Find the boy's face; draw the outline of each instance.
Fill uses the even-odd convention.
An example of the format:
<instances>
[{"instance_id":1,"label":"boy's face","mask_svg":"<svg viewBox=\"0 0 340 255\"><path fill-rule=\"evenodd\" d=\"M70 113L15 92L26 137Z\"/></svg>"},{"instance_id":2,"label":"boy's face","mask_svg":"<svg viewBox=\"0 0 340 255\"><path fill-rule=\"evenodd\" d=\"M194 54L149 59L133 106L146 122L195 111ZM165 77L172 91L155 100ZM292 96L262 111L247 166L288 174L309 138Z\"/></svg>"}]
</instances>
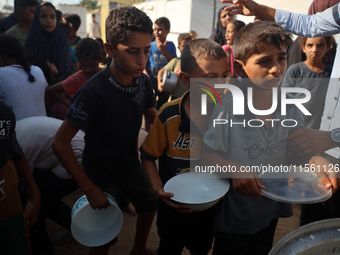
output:
<instances>
[{"instance_id":1,"label":"boy's face","mask_svg":"<svg viewBox=\"0 0 340 255\"><path fill-rule=\"evenodd\" d=\"M192 70L191 74L181 72L179 77L185 86L190 87L190 78L224 78L228 76L229 70L229 66L227 58L222 58L218 60L214 58L211 57L207 59L202 59L197 62L197 66Z\"/></svg>"},{"instance_id":2,"label":"boy's face","mask_svg":"<svg viewBox=\"0 0 340 255\"><path fill-rule=\"evenodd\" d=\"M169 32L169 29L165 29L164 25L162 24L154 24L154 32L153 32L156 39L158 39L162 42L165 41L167 36Z\"/></svg>"},{"instance_id":3,"label":"boy's face","mask_svg":"<svg viewBox=\"0 0 340 255\"><path fill-rule=\"evenodd\" d=\"M190 41L192 40L181 40L178 46L179 51L182 52L183 49L186 44Z\"/></svg>"},{"instance_id":4,"label":"boy's face","mask_svg":"<svg viewBox=\"0 0 340 255\"><path fill-rule=\"evenodd\" d=\"M90 78L91 77L99 71L99 64L100 62L101 61L90 58L80 58L82 59L78 59L80 65L82 69L84 74L88 77Z\"/></svg>"},{"instance_id":5,"label":"boy's face","mask_svg":"<svg viewBox=\"0 0 340 255\"><path fill-rule=\"evenodd\" d=\"M151 37L149 33L143 32L133 32L129 39L125 43L120 43L115 47L110 43L105 43L105 49L108 55L113 58L113 60L110 65L110 69L117 80L123 85L130 85L133 79L141 75L142 74L147 62L151 45Z\"/></svg>"},{"instance_id":6,"label":"boy's face","mask_svg":"<svg viewBox=\"0 0 340 255\"><path fill-rule=\"evenodd\" d=\"M197 62L198 66L192 71L190 77L193 78L224 78L228 76L229 70L229 66L227 58L222 58L218 60L214 58L209 57L208 59L202 59Z\"/></svg>"},{"instance_id":7,"label":"boy's face","mask_svg":"<svg viewBox=\"0 0 340 255\"><path fill-rule=\"evenodd\" d=\"M36 7L37 6L29 6L25 8L21 7L19 7L19 19L21 19L25 22L31 24L33 20Z\"/></svg>"},{"instance_id":8,"label":"boy's face","mask_svg":"<svg viewBox=\"0 0 340 255\"><path fill-rule=\"evenodd\" d=\"M263 44L260 46L262 50L261 52L253 54L247 61L245 65L241 60L236 60L236 67L237 73L241 76L248 77L256 86L261 88L270 90L274 87L278 87L287 67L287 63L286 59L287 53L286 49L282 45L280 50L277 46L270 44Z\"/></svg>"}]
</instances>

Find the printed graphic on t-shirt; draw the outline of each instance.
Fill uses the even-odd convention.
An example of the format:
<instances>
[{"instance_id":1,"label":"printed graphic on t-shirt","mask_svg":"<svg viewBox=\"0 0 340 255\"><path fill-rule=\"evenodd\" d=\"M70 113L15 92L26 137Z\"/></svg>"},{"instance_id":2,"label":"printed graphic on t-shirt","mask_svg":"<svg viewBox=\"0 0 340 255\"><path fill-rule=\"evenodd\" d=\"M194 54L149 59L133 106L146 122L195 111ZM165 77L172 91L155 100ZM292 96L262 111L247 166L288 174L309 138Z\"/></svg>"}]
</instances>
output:
<instances>
[{"instance_id":1,"label":"printed graphic on t-shirt","mask_svg":"<svg viewBox=\"0 0 340 255\"><path fill-rule=\"evenodd\" d=\"M0 202L4 200L7 196L7 195L4 190L5 185L5 181L4 179L0 181Z\"/></svg>"},{"instance_id":2,"label":"printed graphic on t-shirt","mask_svg":"<svg viewBox=\"0 0 340 255\"><path fill-rule=\"evenodd\" d=\"M11 126L11 121L9 120L0 120L0 140L7 140L9 139L9 135Z\"/></svg>"}]
</instances>

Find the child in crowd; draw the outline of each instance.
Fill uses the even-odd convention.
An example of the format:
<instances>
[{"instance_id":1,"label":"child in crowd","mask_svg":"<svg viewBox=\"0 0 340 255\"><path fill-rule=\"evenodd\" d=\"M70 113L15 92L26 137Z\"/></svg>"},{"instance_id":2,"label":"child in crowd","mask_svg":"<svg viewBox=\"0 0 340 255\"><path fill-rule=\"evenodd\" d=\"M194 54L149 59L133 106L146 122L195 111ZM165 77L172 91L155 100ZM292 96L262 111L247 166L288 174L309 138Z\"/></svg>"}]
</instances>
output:
<instances>
[{"instance_id":1,"label":"child in crowd","mask_svg":"<svg viewBox=\"0 0 340 255\"><path fill-rule=\"evenodd\" d=\"M75 49L71 46L73 45L69 45L70 52L71 64L72 62L71 69L73 73L79 71L79 63L77 57L75 55ZM69 39L69 38L71 34L71 27L66 23L61 23L61 25L64 31L67 38Z\"/></svg>"},{"instance_id":2,"label":"child in crowd","mask_svg":"<svg viewBox=\"0 0 340 255\"><path fill-rule=\"evenodd\" d=\"M192 120L196 124L193 112L196 109L190 109L190 101L192 98L187 91L181 98L165 104L158 112L154 124L144 142L141 148L141 155L144 168L148 176L154 191L160 199L159 202L157 221L158 232L160 239L158 254L181 255L184 247L188 248L192 254L207 254L211 248L213 237L212 221L215 207L209 209L202 212L193 212L185 206L175 203L170 200L173 194L165 192L163 188L165 183L171 178L185 171L190 168L190 159L200 157L202 146L202 134L205 130L198 130L198 132L191 132L190 126ZM190 87L190 79L195 78L220 78L227 77L229 71L227 57L221 46L209 39L197 39L190 42L184 47L181 57L181 70L180 77L184 85ZM191 141L192 146L173 146L179 142L179 139ZM159 159L159 172L154 160ZM199 127L203 127L201 122ZM199 97L197 101L201 101Z\"/></svg>"},{"instance_id":3,"label":"child in crowd","mask_svg":"<svg viewBox=\"0 0 340 255\"><path fill-rule=\"evenodd\" d=\"M18 23L5 32L5 34L12 36L19 40L23 47L25 45L25 41L27 37L34 15L36 7L38 3L37 0L16 0L16 4L18 13L19 20Z\"/></svg>"},{"instance_id":4,"label":"child in crowd","mask_svg":"<svg viewBox=\"0 0 340 255\"><path fill-rule=\"evenodd\" d=\"M46 116L45 99L45 91L48 85L43 73L39 67L35 66L30 66L25 56L23 47L17 39L8 35L0 35L0 97L7 105L11 106L15 114L16 120L19 120L27 117L36 116Z\"/></svg>"},{"instance_id":5,"label":"child in crowd","mask_svg":"<svg viewBox=\"0 0 340 255\"><path fill-rule=\"evenodd\" d=\"M69 44L75 49L77 44L81 39L77 34L77 32L81 24L81 20L79 15L74 13L67 13L61 16L64 23L68 24L71 30L69 37L68 35Z\"/></svg>"},{"instance_id":6,"label":"child in crowd","mask_svg":"<svg viewBox=\"0 0 340 255\"><path fill-rule=\"evenodd\" d=\"M198 35L196 31L192 30L189 32L189 33L192 39L192 40L197 39Z\"/></svg>"},{"instance_id":7,"label":"child in crowd","mask_svg":"<svg viewBox=\"0 0 340 255\"><path fill-rule=\"evenodd\" d=\"M86 195L93 209L106 209L110 204L104 192L112 195L118 202L121 194L127 194L138 214L135 242L130 254L151 254L146 248L146 242L157 207L157 199L140 164L136 146L143 115L147 116L152 124L156 111L154 107L155 99L149 78L143 73L148 57L151 45L152 27L152 22L146 14L134 7L126 6L112 9L106 21L106 39L105 50L112 59L110 64L91 78L76 94L73 98L65 120L56 134L53 143L53 150L63 165ZM72 151L70 141L80 128L85 131L85 148L83 155L82 168L78 163ZM90 254L108 254L109 248L117 239L103 246L90 248Z\"/></svg>"},{"instance_id":8,"label":"child in crowd","mask_svg":"<svg viewBox=\"0 0 340 255\"><path fill-rule=\"evenodd\" d=\"M54 254L54 250L53 245L48 235L45 221L45 217L47 217L70 231L71 225L71 208L62 201L63 198L78 188L78 186L65 169L64 169L52 150L52 143L54 136L63 121L53 118L41 116L36 116L17 121L15 130L18 141L27 159L29 167L41 193L41 207L38 219L36 223L30 230L30 238L32 254ZM83 131L79 131L73 138L71 143L72 149L79 163L82 163L82 155L85 143Z\"/></svg>"},{"instance_id":9,"label":"child in crowd","mask_svg":"<svg viewBox=\"0 0 340 255\"><path fill-rule=\"evenodd\" d=\"M231 14L230 11L225 11L225 6L220 8L217 14L217 18L216 27L213 31L209 38L213 40L222 46L226 44L225 33L226 35L226 25L235 18L234 15Z\"/></svg>"},{"instance_id":10,"label":"child in crowd","mask_svg":"<svg viewBox=\"0 0 340 255\"><path fill-rule=\"evenodd\" d=\"M67 79L57 83L50 87L47 92L58 101L51 106L51 116L64 120L66 115L67 110L71 104L70 100L75 93L94 75L101 70L99 64L105 60L105 52L103 47L97 40L90 38L84 38L79 41L76 49L75 54L80 64L81 70L74 74L68 77Z\"/></svg>"},{"instance_id":11,"label":"child in crowd","mask_svg":"<svg viewBox=\"0 0 340 255\"><path fill-rule=\"evenodd\" d=\"M299 42L302 49L306 56L306 61L291 65L288 69L282 82L282 87L300 87L308 89L311 93L311 99L307 102L303 104L312 115L310 116L304 116L305 127L316 129L319 129L324 108L326 95L327 90L332 69L332 66L328 65L324 55L333 47L334 39L331 35L326 37L317 37L315 38L299 37ZM306 204L301 206L301 218L300 225L304 225L312 222L329 218L333 216L326 209L330 201L312 204ZM300 98L305 96L295 92L295 97Z\"/></svg>"},{"instance_id":12,"label":"child in crowd","mask_svg":"<svg viewBox=\"0 0 340 255\"><path fill-rule=\"evenodd\" d=\"M10 107L4 104L4 102L0 101L0 178L0 240L1 254L30 254L28 236L26 231L35 224L38 216L40 205L40 192L32 176L25 157L24 156L21 148L16 139L15 132L15 128L16 122L14 114ZM18 179L27 194L28 200L23 213L22 205L18 190Z\"/></svg>"},{"instance_id":13,"label":"child in crowd","mask_svg":"<svg viewBox=\"0 0 340 255\"><path fill-rule=\"evenodd\" d=\"M170 31L170 21L166 17L162 17L157 19L154 23L154 31L155 41L152 42L151 45L148 64L150 68L151 73L149 75L153 84L154 88L156 92L156 96L158 96L157 105L158 110L164 103L168 101L169 96L169 92L161 92L163 93L158 92L157 79L157 75L159 70L166 65L169 61L175 57L177 57L176 52L176 47L172 41L167 41L166 38Z\"/></svg>"},{"instance_id":14,"label":"child in crowd","mask_svg":"<svg viewBox=\"0 0 340 255\"><path fill-rule=\"evenodd\" d=\"M217 106L213 111L207 131L204 136L205 148L201 159L208 165L233 166L237 171L228 175L232 180L232 184L228 193L222 200L214 220L215 235L214 254L218 255L223 254L250 254L267 255L271 248L278 218L292 216L292 209L290 204L263 198L260 189L265 189L261 180L255 172L240 172L241 167L249 165L253 166L268 165L274 166L288 165L289 160L286 145L288 134L292 131L302 126L303 121L301 112L297 106L291 104L287 109L286 115L281 115L281 109L262 115L252 113L247 106L244 115L233 114L233 105L236 99L229 91L222 99L222 104ZM286 69L286 62L287 48L291 42L291 36L287 33L276 23L263 21L249 24L240 31L235 39L234 48L236 73L240 76L247 77L238 85L246 99L251 93L246 92L252 89L252 101L254 108L258 110L265 110L270 109L273 103L273 89L278 87ZM255 119L263 124L256 127L248 125L218 125L214 127L212 121L216 119L225 119L230 123L240 123ZM327 166L331 162L320 156L313 156L296 163L308 163L316 166L320 165ZM336 180L331 173L329 179L324 173L317 173L328 189L336 186ZM296 125L284 126L280 124L283 119L293 119ZM278 119L274 124L270 119Z\"/></svg>"},{"instance_id":15,"label":"child in crowd","mask_svg":"<svg viewBox=\"0 0 340 255\"><path fill-rule=\"evenodd\" d=\"M239 31L245 24L244 22L237 20L232 20L227 24L225 37L226 39L226 44L222 46L222 47L225 51L227 54L230 67L230 71L233 75L237 77L236 70L235 72L234 65L234 54L232 49L233 47L234 39Z\"/></svg>"},{"instance_id":16,"label":"child in crowd","mask_svg":"<svg viewBox=\"0 0 340 255\"><path fill-rule=\"evenodd\" d=\"M158 72L158 90L159 92L163 92L163 85L162 78L165 70L170 70L168 71L175 72L178 76L181 71L180 58L176 58L171 59L169 63ZM181 80L178 78L176 87L174 89L170 94L171 94L172 100L176 99L182 96L189 88L183 84ZM190 35L191 34L185 33L179 35L178 40L178 48L181 53L183 49L186 44L192 39Z\"/></svg>"},{"instance_id":17,"label":"child in crowd","mask_svg":"<svg viewBox=\"0 0 340 255\"><path fill-rule=\"evenodd\" d=\"M49 2L43 2L37 6L36 10L30 30L25 42L25 45L28 51L28 59L31 63L36 58L44 56L49 60L49 62L55 65L58 71L58 76L59 80L65 79L69 74L71 70L71 62L69 44L68 40L59 22L56 17L56 8Z\"/></svg>"},{"instance_id":18,"label":"child in crowd","mask_svg":"<svg viewBox=\"0 0 340 255\"><path fill-rule=\"evenodd\" d=\"M324 64L326 61L324 57L326 52L334 45L334 39L331 35L326 37L318 37L314 38L300 37L300 45L307 58L304 62L297 63L292 65L288 68L281 85L283 87L301 87L307 89L311 92L311 98L308 102L304 103L304 107L313 115L309 116L304 116L305 127L319 129L324 108L325 98L332 69L332 66ZM301 93L295 93L294 96L298 98L302 98L306 96Z\"/></svg>"}]
</instances>

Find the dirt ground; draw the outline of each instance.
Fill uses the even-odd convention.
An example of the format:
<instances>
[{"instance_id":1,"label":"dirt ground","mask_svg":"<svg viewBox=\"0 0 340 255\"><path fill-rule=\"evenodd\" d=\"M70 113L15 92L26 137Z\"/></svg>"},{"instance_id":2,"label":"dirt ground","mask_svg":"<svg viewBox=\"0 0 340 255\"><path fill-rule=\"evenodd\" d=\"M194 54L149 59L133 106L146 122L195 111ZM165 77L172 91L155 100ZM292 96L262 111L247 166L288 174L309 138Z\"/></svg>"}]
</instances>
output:
<instances>
[{"instance_id":1,"label":"dirt ground","mask_svg":"<svg viewBox=\"0 0 340 255\"><path fill-rule=\"evenodd\" d=\"M48 220L47 226L49 234L55 248L56 255L83 255L88 254L89 248L86 247L80 244L64 229L55 223ZM118 241L116 245L110 248L110 255L128 255L132 247L135 231L136 217L129 214L123 211L124 223L121 231L118 236ZM292 217L284 219L280 219L275 233L274 244L289 232L295 229L299 226L300 209L299 205L293 205L294 213ZM159 238L157 234L156 226L154 221L148 240L148 248L156 251L158 246ZM65 201L68 205L73 206L74 202L83 194L78 190L77 190L65 198ZM185 249L181 255L189 255L190 253Z\"/></svg>"}]
</instances>

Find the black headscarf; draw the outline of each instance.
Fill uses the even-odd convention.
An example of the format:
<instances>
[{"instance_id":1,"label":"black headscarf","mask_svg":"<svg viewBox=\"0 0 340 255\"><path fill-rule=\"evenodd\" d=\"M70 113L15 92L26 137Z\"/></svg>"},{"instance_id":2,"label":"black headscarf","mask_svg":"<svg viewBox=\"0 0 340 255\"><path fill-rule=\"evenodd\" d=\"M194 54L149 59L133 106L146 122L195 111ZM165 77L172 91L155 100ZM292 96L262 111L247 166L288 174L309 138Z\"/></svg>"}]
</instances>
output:
<instances>
[{"instance_id":1,"label":"black headscarf","mask_svg":"<svg viewBox=\"0 0 340 255\"><path fill-rule=\"evenodd\" d=\"M226 35L226 29L227 28L223 27L221 20L221 15L222 11L226 6L219 8L219 10L217 16L217 23L216 27L213 31L210 37L209 38L221 45L221 46L226 44L225 33Z\"/></svg>"},{"instance_id":2,"label":"black headscarf","mask_svg":"<svg viewBox=\"0 0 340 255\"><path fill-rule=\"evenodd\" d=\"M35 59L39 57L45 57L52 63L54 63L60 73L68 72L71 68L70 48L68 40L62 27L58 19L57 21L56 28L51 32L47 32L41 28L39 20L40 12L41 8L45 6L50 6L56 11L55 7L51 3L47 2L42 2L41 5L38 5L35 12L34 18L31 25L29 33L25 42L26 47L28 52L28 59L31 63Z\"/></svg>"}]
</instances>

